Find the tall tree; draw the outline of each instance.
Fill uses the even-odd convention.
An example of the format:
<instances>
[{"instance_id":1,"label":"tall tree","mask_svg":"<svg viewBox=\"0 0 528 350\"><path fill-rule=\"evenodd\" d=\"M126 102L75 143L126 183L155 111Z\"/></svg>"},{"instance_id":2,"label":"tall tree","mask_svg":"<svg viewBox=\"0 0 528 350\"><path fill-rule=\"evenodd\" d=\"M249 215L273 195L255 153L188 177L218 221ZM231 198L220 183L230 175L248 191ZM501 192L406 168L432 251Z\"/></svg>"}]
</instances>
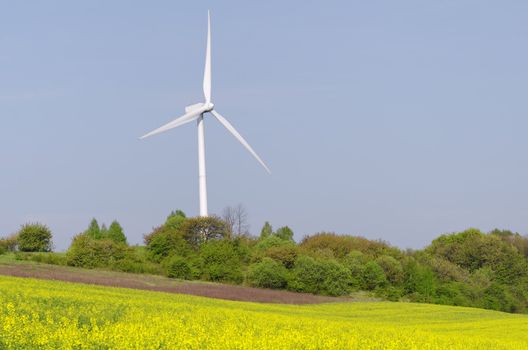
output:
<instances>
[{"instance_id":1,"label":"tall tree","mask_svg":"<svg viewBox=\"0 0 528 350\"><path fill-rule=\"evenodd\" d=\"M48 252L52 250L52 234L50 230L46 225L38 223L30 223L23 225L18 233L18 247L20 251L27 252Z\"/></svg>"},{"instance_id":2,"label":"tall tree","mask_svg":"<svg viewBox=\"0 0 528 350\"><path fill-rule=\"evenodd\" d=\"M88 228L84 233L88 236L94 239L100 239L101 237L101 230L99 225L96 219L94 218L93 218Z\"/></svg>"},{"instance_id":3,"label":"tall tree","mask_svg":"<svg viewBox=\"0 0 528 350\"><path fill-rule=\"evenodd\" d=\"M267 220L264 224L263 228L261 229L260 238L260 239L264 239L272 235L273 233L273 229L271 225Z\"/></svg>"},{"instance_id":4,"label":"tall tree","mask_svg":"<svg viewBox=\"0 0 528 350\"><path fill-rule=\"evenodd\" d=\"M226 223L231 233L235 236L240 236L249 234L249 230L248 215L247 211L242 204L238 204L235 208L230 206L224 208L222 218Z\"/></svg>"},{"instance_id":5,"label":"tall tree","mask_svg":"<svg viewBox=\"0 0 528 350\"><path fill-rule=\"evenodd\" d=\"M280 238L284 240L293 241L293 232L288 226L284 226L277 229L277 231L273 234Z\"/></svg>"},{"instance_id":6,"label":"tall tree","mask_svg":"<svg viewBox=\"0 0 528 350\"><path fill-rule=\"evenodd\" d=\"M214 216L210 216L206 217L197 217L186 219L181 227L181 231L185 240L194 247L199 247L201 244L211 240L218 240L227 237L229 233L226 223L218 217Z\"/></svg>"},{"instance_id":7,"label":"tall tree","mask_svg":"<svg viewBox=\"0 0 528 350\"><path fill-rule=\"evenodd\" d=\"M167 218L165 222L164 226L168 227L172 229L178 229L181 225L186 219L186 216L184 212L180 210L175 210L177 211L172 211L170 215Z\"/></svg>"},{"instance_id":8,"label":"tall tree","mask_svg":"<svg viewBox=\"0 0 528 350\"><path fill-rule=\"evenodd\" d=\"M231 236L234 234L235 226L235 219L234 208L230 206L228 206L223 209L222 218L226 224L228 230Z\"/></svg>"},{"instance_id":9,"label":"tall tree","mask_svg":"<svg viewBox=\"0 0 528 350\"><path fill-rule=\"evenodd\" d=\"M105 223L104 222L101 226L100 231L99 239L100 237L100 239L107 238L108 230L108 229Z\"/></svg>"},{"instance_id":10,"label":"tall tree","mask_svg":"<svg viewBox=\"0 0 528 350\"><path fill-rule=\"evenodd\" d=\"M117 220L114 220L109 227L107 233L107 238L112 240L118 243L127 243L127 240L122 227L118 222Z\"/></svg>"}]
</instances>

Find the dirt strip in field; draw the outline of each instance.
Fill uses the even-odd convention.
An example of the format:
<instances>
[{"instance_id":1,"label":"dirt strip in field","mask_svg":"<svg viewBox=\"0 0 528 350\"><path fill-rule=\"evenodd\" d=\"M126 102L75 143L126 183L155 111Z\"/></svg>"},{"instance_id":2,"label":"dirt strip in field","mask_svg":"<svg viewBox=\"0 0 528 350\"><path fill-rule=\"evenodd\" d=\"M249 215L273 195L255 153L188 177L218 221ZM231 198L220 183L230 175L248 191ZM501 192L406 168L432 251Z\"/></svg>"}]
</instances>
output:
<instances>
[{"instance_id":1,"label":"dirt strip in field","mask_svg":"<svg viewBox=\"0 0 528 350\"><path fill-rule=\"evenodd\" d=\"M40 264L14 264L12 265L0 265L0 275L12 276L64 281L106 286L128 288L184 294L229 300L268 303L297 304L309 304L351 301L351 299L320 296L309 294L256 288L213 283L176 281L161 276L145 275L97 270L90 270L60 266Z\"/></svg>"}]
</instances>

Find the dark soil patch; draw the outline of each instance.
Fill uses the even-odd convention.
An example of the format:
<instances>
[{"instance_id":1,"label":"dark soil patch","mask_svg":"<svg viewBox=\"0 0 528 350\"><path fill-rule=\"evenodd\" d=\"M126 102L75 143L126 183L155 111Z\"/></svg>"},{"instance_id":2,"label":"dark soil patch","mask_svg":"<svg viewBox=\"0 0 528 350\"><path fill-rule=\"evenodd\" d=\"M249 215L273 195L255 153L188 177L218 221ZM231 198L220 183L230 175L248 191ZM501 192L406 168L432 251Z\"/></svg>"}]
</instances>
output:
<instances>
[{"instance_id":1,"label":"dark soil patch","mask_svg":"<svg viewBox=\"0 0 528 350\"><path fill-rule=\"evenodd\" d=\"M96 270L90 270L42 264L17 264L15 265L0 265L0 275L56 280L106 286L128 288L184 294L229 300L268 303L299 304L308 304L351 301L353 299L319 296L310 294L246 287L213 283L177 281L159 276L134 274Z\"/></svg>"}]
</instances>

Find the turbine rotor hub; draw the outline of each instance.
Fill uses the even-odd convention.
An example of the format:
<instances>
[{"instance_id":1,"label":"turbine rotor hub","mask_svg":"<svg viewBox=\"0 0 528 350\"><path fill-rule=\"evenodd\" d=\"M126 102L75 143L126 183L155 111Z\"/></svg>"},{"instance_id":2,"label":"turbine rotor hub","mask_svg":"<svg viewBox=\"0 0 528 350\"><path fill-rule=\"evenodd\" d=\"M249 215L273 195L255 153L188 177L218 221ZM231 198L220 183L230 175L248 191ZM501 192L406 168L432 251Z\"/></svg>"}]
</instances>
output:
<instances>
[{"instance_id":1,"label":"turbine rotor hub","mask_svg":"<svg viewBox=\"0 0 528 350\"><path fill-rule=\"evenodd\" d=\"M214 106L214 104L210 102L206 103L205 102L203 106L205 109L206 107L205 112L209 112L213 110Z\"/></svg>"}]
</instances>

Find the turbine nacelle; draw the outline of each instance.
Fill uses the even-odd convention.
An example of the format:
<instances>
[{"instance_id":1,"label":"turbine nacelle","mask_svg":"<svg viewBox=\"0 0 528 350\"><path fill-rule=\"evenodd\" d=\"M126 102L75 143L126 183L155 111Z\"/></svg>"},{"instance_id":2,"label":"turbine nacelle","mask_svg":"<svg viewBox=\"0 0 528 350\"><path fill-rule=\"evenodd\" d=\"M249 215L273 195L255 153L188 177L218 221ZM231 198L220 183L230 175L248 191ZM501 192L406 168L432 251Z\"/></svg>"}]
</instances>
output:
<instances>
[{"instance_id":1,"label":"turbine nacelle","mask_svg":"<svg viewBox=\"0 0 528 350\"><path fill-rule=\"evenodd\" d=\"M209 103L205 102L207 103L198 103L191 105L185 107L185 112L188 113L189 113L201 110L200 111L200 113L211 112L214 108L214 104L210 102Z\"/></svg>"}]
</instances>

